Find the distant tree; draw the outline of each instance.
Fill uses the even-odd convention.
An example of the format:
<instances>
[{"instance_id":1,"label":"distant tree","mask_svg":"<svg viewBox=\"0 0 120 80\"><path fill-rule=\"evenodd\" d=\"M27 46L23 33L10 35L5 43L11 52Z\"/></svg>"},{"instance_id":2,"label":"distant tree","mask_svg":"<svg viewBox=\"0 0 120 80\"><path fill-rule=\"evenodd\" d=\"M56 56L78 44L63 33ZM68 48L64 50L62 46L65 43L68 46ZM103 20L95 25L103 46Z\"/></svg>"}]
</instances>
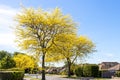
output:
<instances>
[{"instance_id":1,"label":"distant tree","mask_svg":"<svg viewBox=\"0 0 120 80\"><path fill-rule=\"evenodd\" d=\"M75 32L75 29L76 25L74 21L72 20L70 16L66 15L63 14L59 8L55 8L54 10L50 11L46 11L42 9L35 10L31 8L29 9L24 9L21 13L17 15L16 21L19 23L15 30L16 30L16 34L18 41L19 47L20 47L25 50L32 51L30 52L38 54L39 58L40 58L41 55L42 71L42 80L45 80L45 59L50 47L53 45L54 39L58 34L65 33L66 35L70 33L71 34Z\"/></svg>"},{"instance_id":2,"label":"distant tree","mask_svg":"<svg viewBox=\"0 0 120 80\"><path fill-rule=\"evenodd\" d=\"M8 56L10 56L12 55L8 52L3 50L1 51L0 52L0 59L1 61L4 57Z\"/></svg>"},{"instance_id":3,"label":"distant tree","mask_svg":"<svg viewBox=\"0 0 120 80\"><path fill-rule=\"evenodd\" d=\"M12 56L9 52L5 51L0 51L0 68L2 69L6 69L15 67L15 62L12 57Z\"/></svg>"}]
</instances>

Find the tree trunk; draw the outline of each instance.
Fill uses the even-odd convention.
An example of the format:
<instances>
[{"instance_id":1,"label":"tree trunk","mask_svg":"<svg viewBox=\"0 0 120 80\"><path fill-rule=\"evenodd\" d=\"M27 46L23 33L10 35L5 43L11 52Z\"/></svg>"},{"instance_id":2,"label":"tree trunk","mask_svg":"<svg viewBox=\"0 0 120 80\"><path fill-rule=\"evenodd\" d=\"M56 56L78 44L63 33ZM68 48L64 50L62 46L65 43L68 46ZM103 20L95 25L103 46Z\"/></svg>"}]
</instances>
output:
<instances>
[{"instance_id":1,"label":"tree trunk","mask_svg":"<svg viewBox=\"0 0 120 80\"><path fill-rule=\"evenodd\" d=\"M68 68L68 77L71 77L71 63L72 62L68 61L68 66L67 64Z\"/></svg>"},{"instance_id":2,"label":"tree trunk","mask_svg":"<svg viewBox=\"0 0 120 80\"><path fill-rule=\"evenodd\" d=\"M42 59L42 80L45 80L45 54L43 54Z\"/></svg>"}]
</instances>

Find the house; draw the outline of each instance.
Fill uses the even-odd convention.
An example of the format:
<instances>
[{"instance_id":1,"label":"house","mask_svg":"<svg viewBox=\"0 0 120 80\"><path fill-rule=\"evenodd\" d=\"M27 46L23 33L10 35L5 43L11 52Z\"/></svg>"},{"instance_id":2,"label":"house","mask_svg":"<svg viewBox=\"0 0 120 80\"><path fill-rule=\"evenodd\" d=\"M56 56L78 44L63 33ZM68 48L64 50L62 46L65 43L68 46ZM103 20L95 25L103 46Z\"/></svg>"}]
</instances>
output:
<instances>
[{"instance_id":1,"label":"house","mask_svg":"<svg viewBox=\"0 0 120 80\"><path fill-rule=\"evenodd\" d=\"M109 70L111 68L117 66L115 65L119 65L119 63L117 62L101 62L103 63L99 64L99 70Z\"/></svg>"},{"instance_id":2,"label":"house","mask_svg":"<svg viewBox=\"0 0 120 80\"><path fill-rule=\"evenodd\" d=\"M115 76L115 72L118 71L120 71L120 63L116 62L101 62L103 63L99 64L99 70L102 71L101 76L102 77L109 78L113 76Z\"/></svg>"}]
</instances>

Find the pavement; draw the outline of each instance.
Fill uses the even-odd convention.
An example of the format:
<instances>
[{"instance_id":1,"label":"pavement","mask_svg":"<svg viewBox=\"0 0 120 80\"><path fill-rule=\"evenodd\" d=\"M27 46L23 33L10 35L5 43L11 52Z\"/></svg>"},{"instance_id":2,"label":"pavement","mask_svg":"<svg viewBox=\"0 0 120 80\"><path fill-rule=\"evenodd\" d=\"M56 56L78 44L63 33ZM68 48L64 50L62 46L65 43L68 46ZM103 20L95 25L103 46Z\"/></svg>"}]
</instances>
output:
<instances>
[{"instance_id":1,"label":"pavement","mask_svg":"<svg viewBox=\"0 0 120 80\"><path fill-rule=\"evenodd\" d=\"M63 78L58 75L46 75L46 80L81 80L79 79L75 79ZM24 80L30 80L32 78L36 78L41 79L41 75L31 74L27 74L24 76L32 77L30 78L24 78Z\"/></svg>"},{"instance_id":2,"label":"pavement","mask_svg":"<svg viewBox=\"0 0 120 80\"><path fill-rule=\"evenodd\" d=\"M61 76L57 75L46 75L46 80L82 80L80 79L76 79L66 78L62 78ZM25 76L31 77L29 78L24 78L24 80L31 80L31 78L36 78L41 79L41 75L31 74L25 74ZM113 79L107 79L110 80L120 80L120 78L115 78ZM83 80L95 80L93 79L82 79Z\"/></svg>"}]
</instances>

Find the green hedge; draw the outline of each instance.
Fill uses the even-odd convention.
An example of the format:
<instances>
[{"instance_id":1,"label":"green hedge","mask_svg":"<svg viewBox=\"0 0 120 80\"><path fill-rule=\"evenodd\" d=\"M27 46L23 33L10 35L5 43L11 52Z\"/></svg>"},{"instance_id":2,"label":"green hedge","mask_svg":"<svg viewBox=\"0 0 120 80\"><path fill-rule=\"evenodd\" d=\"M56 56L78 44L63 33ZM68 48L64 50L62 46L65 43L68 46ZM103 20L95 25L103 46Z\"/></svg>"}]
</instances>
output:
<instances>
[{"instance_id":1,"label":"green hedge","mask_svg":"<svg viewBox=\"0 0 120 80\"><path fill-rule=\"evenodd\" d=\"M91 65L92 77L99 77L99 66L97 65Z\"/></svg>"},{"instance_id":2,"label":"green hedge","mask_svg":"<svg viewBox=\"0 0 120 80\"><path fill-rule=\"evenodd\" d=\"M83 75L83 68L84 67L80 66L76 68L74 73L76 73L74 74L78 77L82 77Z\"/></svg>"},{"instance_id":3,"label":"green hedge","mask_svg":"<svg viewBox=\"0 0 120 80\"><path fill-rule=\"evenodd\" d=\"M116 71L115 75L116 77L120 77L120 71Z\"/></svg>"},{"instance_id":4,"label":"green hedge","mask_svg":"<svg viewBox=\"0 0 120 80\"><path fill-rule=\"evenodd\" d=\"M83 65L82 65L76 68L75 71L76 76L81 77L98 77L99 72L99 68L98 65L90 64L85 64Z\"/></svg>"},{"instance_id":5,"label":"green hedge","mask_svg":"<svg viewBox=\"0 0 120 80\"><path fill-rule=\"evenodd\" d=\"M0 80L23 80L24 74L24 72L22 71L0 71Z\"/></svg>"}]
</instances>

